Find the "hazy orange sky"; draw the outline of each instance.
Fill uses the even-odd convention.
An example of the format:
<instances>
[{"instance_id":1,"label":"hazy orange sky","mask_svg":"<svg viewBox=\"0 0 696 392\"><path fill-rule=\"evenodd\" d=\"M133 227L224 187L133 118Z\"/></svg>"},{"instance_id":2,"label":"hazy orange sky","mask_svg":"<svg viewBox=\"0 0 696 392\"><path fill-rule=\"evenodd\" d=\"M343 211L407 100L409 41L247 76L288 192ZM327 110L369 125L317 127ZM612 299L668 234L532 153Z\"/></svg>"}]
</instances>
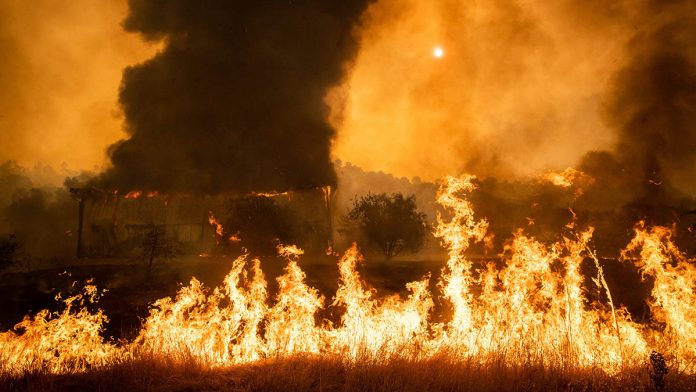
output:
<instances>
[{"instance_id":1,"label":"hazy orange sky","mask_svg":"<svg viewBox=\"0 0 696 392\"><path fill-rule=\"evenodd\" d=\"M128 10L124 0L76 0L68 1L46 0L1 0L0 5L0 46L7 55L3 60L0 78L3 88L0 92L2 145L0 149L0 161L14 159L21 165L32 166L38 163L52 165L58 170L63 164L72 169L93 169L104 164L106 147L123 136L117 98L123 68L148 58L157 49L143 43L137 36L125 33L119 25Z\"/></svg>"},{"instance_id":2,"label":"hazy orange sky","mask_svg":"<svg viewBox=\"0 0 696 392\"><path fill-rule=\"evenodd\" d=\"M630 18L604 23L592 10L568 1L527 0L523 9L514 1L458 1L380 0L367 11L360 35L362 47L345 83L326 97L333 108L332 120L339 132L334 144L334 157L374 170L382 170L401 176L419 176L428 179L469 170L482 175L529 175L548 168L572 166L586 151L611 145L614 136L601 122L602 94L609 78L622 63L622 49L632 30ZM78 0L69 2L52 0L1 0L0 43L10 55L5 61L0 79L5 90L0 93L2 142L0 161L14 159L26 166L42 163L74 169L93 169L106 163L105 148L124 136L117 98L123 67L148 59L157 49L121 29L120 23L127 11L125 0ZM436 59L432 51L438 46L444 49L444 56Z\"/></svg>"},{"instance_id":3,"label":"hazy orange sky","mask_svg":"<svg viewBox=\"0 0 696 392\"><path fill-rule=\"evenodd\" d=\"M384 0L375 4L366 15L361 48L350 78L330 99L339 104L334 119L340 131L334 150L334 156L372 170L382 170L402 176L419 176L429 179L467 171L482 175L512 176L531 175L550 168L559 169L576 164L579 158L589 150L612 147L613 133L604 126L601 118L603 94L611 77L622 64L623 48L631 34L630 11L615 3L616 10L598 10L597 4L579 5L575 2L534 0L521 2L503 0L455 1ZM441 47L445 54L440 58L432 55L435 47ZM604 19L613 12L615 16L610 24Z\"/></svg>"}]
</instances>

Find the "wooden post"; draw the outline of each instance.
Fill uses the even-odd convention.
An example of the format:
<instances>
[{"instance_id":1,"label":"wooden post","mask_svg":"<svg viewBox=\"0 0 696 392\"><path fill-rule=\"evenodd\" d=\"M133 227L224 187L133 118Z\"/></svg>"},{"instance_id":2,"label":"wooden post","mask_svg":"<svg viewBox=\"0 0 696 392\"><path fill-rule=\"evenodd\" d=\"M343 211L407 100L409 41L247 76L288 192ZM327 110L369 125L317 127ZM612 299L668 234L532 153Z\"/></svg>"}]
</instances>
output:
<instances>
[{"instance_id":1,"label":"wooden post","mask_svg":"<svg viewBox=\"0 0 696 392\"><path fill-rule=\"evenodd\" d=\"M325 186L321 188L323 195L327 214L328 232L329 230L328 237L328 246L333 250L334 245L334 241L332 209L331 201L333 190L331 186Z\"/></svg>"},{"instance_id":2,"label":"wooden post","mask_svg":"<svg viewBox=\"0 0 696 392\"><path fill-rule=\"evenodd\" d=\"M77 238L76 255L78 259L80 259L85 257L83 245L83 222L84 218L85 198L85 190L81 188L70 188L70 191L73 196L78 202L78 221Z\"/></svg>"}]
</instances>

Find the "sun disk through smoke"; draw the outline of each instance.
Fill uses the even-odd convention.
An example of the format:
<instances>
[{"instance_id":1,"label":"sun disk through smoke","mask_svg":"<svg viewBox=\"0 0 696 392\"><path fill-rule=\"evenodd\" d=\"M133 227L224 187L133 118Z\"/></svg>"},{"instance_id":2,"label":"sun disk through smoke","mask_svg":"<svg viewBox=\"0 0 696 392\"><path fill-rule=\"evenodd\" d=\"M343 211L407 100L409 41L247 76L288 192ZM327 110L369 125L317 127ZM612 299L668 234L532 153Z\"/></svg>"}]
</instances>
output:
<instances>
[{"instance_id":1,"label":"sun disk through smoke","mask_svg":"<svg viewBox=\"0 0 696 392\"><path fill-rule=\"evenodd\" d=\"M438 46L433 49L433 56L436 58L442 58L444 55L444 49L441 47Z\"/></svg>"}]
</instances>

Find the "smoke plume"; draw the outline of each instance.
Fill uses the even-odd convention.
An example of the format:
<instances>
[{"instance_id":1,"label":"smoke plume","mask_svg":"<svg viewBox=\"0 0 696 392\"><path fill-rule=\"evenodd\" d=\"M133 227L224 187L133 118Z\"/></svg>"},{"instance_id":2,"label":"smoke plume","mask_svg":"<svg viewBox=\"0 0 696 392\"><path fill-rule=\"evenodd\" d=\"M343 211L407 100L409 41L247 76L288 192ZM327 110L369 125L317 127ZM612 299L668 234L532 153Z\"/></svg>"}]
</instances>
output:
<instances>
[{"instance_id":1,"label":"smoke plume","mask_svg":"<svg viewBox=\"0 0 696 392\"><path fill-rule=\"evenodd\" d=\"M232 2L223 0L201 3L190 0L164 1L131 0L129 14L124 23L126 30L139 33L147 40L164 40L167 46L147 62L125 69L119 100L126 116L126 130L130 137L111 146L109 152L113 167L100 178L100 186L122 190L134 189L215 193L225 191L277 191L334 184L336 179L329 157L331 143L335 130L327 121L329 109L324 99L327 89L342 81L346 64L353 56L357 46L353 34L354 27L368 1L254 1Z\"/></svg>"},{"instance_id":2,"label":"smoke plume","mask_svg":"<svg viewBox=\"0 0 696 392\"><path fill-rule=\"evenodd\" d=\"M609 164L610 157L605 156L601 165L591 165L590 161L599 157L598 153L585 158L584 165L593 172L598 168L619 165L624 181L638 199L648 198L654 200L666 192L673 194L675 190L696 196L696 123L696 47L693 42L696 32L696 8L691 2L683 1L655 2L646 8L643 27L628 45L629 59L624 67L617 73L609 90L605 110L606 122L616 131L617 143L613 153L614 165ZM604 172L594 173L606 179Z\"/></svg>"}]
</instances>

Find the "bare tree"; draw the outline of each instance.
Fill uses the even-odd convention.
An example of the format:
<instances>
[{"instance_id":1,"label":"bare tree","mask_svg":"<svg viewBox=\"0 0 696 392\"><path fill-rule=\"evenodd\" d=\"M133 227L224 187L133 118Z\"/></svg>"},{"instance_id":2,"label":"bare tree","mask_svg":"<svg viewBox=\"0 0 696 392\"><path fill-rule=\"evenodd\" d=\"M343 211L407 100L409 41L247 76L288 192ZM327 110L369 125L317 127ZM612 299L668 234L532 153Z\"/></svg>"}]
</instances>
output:
<instances>
[{"instance_id":1,"label":"bare tree","mask_svg":"<svg viewBox=\"0 0 696 392\"><path fill-rule=\"evenodd\" d=\"M166 235L166 231L164 225L159 225L151 224L143 236L140 248L141 248L141 258L147 262L147 271L148 275L151 273L153 264L156 259L171 259L175 257L177 253L176 241Z\"/></svg>"}]
</instances>

